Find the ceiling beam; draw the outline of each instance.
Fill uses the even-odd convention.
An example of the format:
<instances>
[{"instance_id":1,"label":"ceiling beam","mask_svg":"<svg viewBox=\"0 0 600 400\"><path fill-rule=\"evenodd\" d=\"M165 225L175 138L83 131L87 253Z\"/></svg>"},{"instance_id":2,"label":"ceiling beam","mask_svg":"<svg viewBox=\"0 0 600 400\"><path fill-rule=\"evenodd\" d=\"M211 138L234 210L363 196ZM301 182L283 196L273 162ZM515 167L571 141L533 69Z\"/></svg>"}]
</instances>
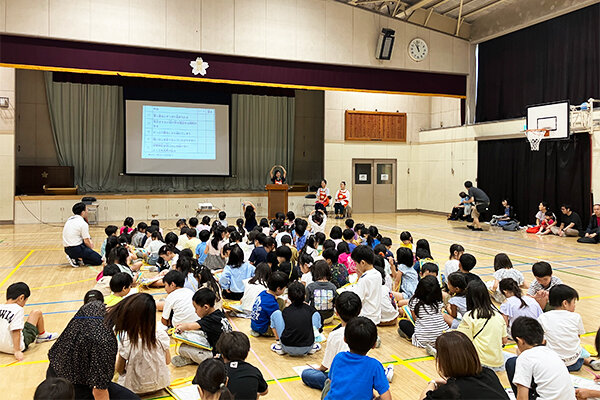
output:
<instances>
[{"instance_id":1,"label":"ceiling beam","mask_svg":"<svg viewBox=\"0 0 600 400\"><path fill-rule=\"evenodd\" d=\"M418 9L421 8L429 3L430 3L434 0L421 0L404 10L404 16L408 18L409 14Z\"/></svg>"},{"instance_id":2,"label":"ceiling beam","mask_svg":"<svg viewBox=\"0 0 600 400\"><path fill-rule=\"evenodd\" d=\"M459 4L459 5L453 7L445 11L443 15L449 16L448 15L453 12L457 9L462 8L463 4L462 0ZM470 1L465 3L464 5L470 4L471 3L477 0L472 0Z\"/></svg>"},{"instance_id":3,"label":"ceiling beam","mask_svg":"<svg viewBox=\"0 0 600 400\"><path fill-rule=\"evenodd\" d=\"M479 13L495 6L507 0L497 0L494 2L486 5L472 11L466 14L465 14L463 18L467 19Z\"/></svg>"},{"instance_id":4,"label":"ceiling beam","mask_svg":"<svg viewBox=\"0 0 600 400\"><path fill-rule=\"evenodd\" d=\"M427 17L423 25L425 27L426 27L432 15L434 10L432 6L429 10L429 12Z\"/></svg>"},{"instance_id":5,"label":"ceiling beam","mask_svg":"<svg viewBox=\"0 0 600 400\"><path fill-rule=\"evenodd\" d=\"M461 22L462 13L463 5L463 1L465 0L460 0L459 11L458 17L457 20L456 32L455 34L457 37L460 28Z\"/></svg>"},{"instance_id":6,"label":"ceiling beam","mask_svg":"<svg viewBox=\"0 0 600 400\"><path fill-rule=\"evenodd\" d=\"M431 6L429 9L434 9L452 0L441 0L441 1Z\"/></svg>"}]
</instances>

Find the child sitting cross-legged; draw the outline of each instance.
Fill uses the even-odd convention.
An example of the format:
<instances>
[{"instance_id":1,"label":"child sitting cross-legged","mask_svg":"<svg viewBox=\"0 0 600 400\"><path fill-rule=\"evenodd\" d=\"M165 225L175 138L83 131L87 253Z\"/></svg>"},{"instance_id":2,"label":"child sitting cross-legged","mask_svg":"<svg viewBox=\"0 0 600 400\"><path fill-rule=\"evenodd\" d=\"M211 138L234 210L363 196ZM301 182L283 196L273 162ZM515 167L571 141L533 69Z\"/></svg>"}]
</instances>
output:
<instances>
[{"instance_id":1,"label":"child sitting cross-legged","mask_svg":"<svg viewBox=\"0 0 600 400\"><path fill-rule=\"evenodd\" d=\"M346 324L351 320L359 315L361 308L361 303L360 299L355 293L349 292L344 292L337 297L335 304L335 311L341 320L341 326L333 330L330 334L328 338L322 362L318 369L309 368L302 371L301 378L304 384L314 389L323 390L326 381L328 377L328 371L335 356L339 353L345 351L349 351L348 345L344 340L344 333Z\"/></svg>"},{"instance_id":2,"label":"child sitting cross-legged","mask_svg":"<svg viewBox=\"0 0 600 400\"><path fill-rule=\"evenodd\" d=\"M463 273L459 272L453 272L447 276L447 283L448 291L451 296L448 301L446 308L447 313L443 314L444 319L451 329L456 329L459 325L462 319L462 316L467 313L466 296L466 291L467 283Z\"/></svg>"},{"instance_id":3,"label":"child sitting cross-legged","mask_svg":"<svg viewBox=\"0 0 600 400\"><path fill-rule=\"evenodd\" d=\"M334 358L328 375L329 379L323 390L323 396L325 400L368 399L373 399L373 390L377 391L380 400L388 400L392 399L389 383L382 365L378 360L367 356L368 351L375 347L378 337L376 325L369 319L364 317L358 317L349 321L345 327L344 338L350 350L349 352L340 352Z\"/></svg>"},{"instance_id":4,"label":"child sitting cross-legged","mask_svg":"<svg viewBox=\"0 0 600 400\"><path fill-rule=\"evenodd\" d=\"M190 364L194 362L198 364L204 360L217 354L216 344L223 332L228 332L232 331L231 326L223 311L214 308L216 297L215 292L207 288L200 288L193 296L193 304L196 315L201 318L195 322L187 322L175 326L177 332L187 339L204 343L208 343L212 349L212 353L211 351L185 344L182 344L179 349L179 356L175 356L172 361L173 365L179 367Z\"/></svg>"},{"instance_id":5,"label":"child sitting cross-legged","mask_svg":"<svg viewBox=\"0 0 600 400\"><path fill-rule=\"evenodd\" d=\"M541 315L538 320L544 330L545 334L546 343L549 348L555 351L567 367L570 372L579 371L584 364L591 366L595 370L600 370L600 360L593 360L587 350L581 347L580 335L585 333L584 327L581 316L575 312L576 301L580 299L576 290L564 284L559 284L550 289L549 296L549 304L553 309Z\"/></svg>"},{"instance_id":6,"label":"child sitting cross-legged","mask_svg":"<svg viewBox=\"0 0 600 400\"><path fill-rule=\"evenodd\" d=\"M527 288L522 272L514 268L510 259L506 253L498 253L494 259L494 280L486 282L486 284L490 290L492 298L499 303L504 302L505 296L500 292L499 285L500 281L507 278L510 278L517 282L518 286Z\"/></svg>"},{"instance_id":7,"label":"child sitting cross-legged","mask_svg":"<svg viewBox=\"0 0 600 400\"><path fill-rule=\"evenodd\" d=\"M230 249L228 260L220 279L219 282L223 290L223 297L227 299L236 300L240 300L243 296L245 288L244 280L253 277L256 268L251 264L244 261L244 254L240 247L234 244Z\"/></svg>"},{"instance_id":8,"label":"child sitting cross-legged","mask_svg":"<svg viewBox=\"0 0 600 400\"><path fill-rule=\"evenodd\" d=\"M115 305L121 301L125 297L130 293L132 283L132 279L130 275L122 272L119 272L112 276L110 282L110 289L112 293L104 298L104 301L107 307L111 307Z\"/></svg>"},{"instance_id":9,"label":"child sitting cross-legged","mask_svg":"<svg viewBox=\"0 0 600 400\"><path fill-rule=\"evenodd\" d=\"M544 261L536 262L532 267L532 272L535 279L530 286L526 294L536 299L543 311L549 311L550 309L548 302L549 290L553 287L559 284L563 284L559 277L553 276L552 268L550 264Z\"/></svg>"},{"instance_id":10,"label":"child sitting cross-legged","mask_svg":"<svg viewBox=\"0 0 600 400\"><path fill-rule=\"evenodd\" d=\"M260 293L268 289L267 284L272 271L269 265L263 262L257 265L255 271L254 276L245 280L244 283L245 290L241 300L241 308L243 315L236 312L237 316L249 317L256 299Z\"/></svg>"},{"instance_id":11,"label":"child sitting cross-legged","mask_svg":"<svg viewBox=\"0 0 600 400\"><path fill-rule=\"evenodd\" d=\"M321 316L314 307L304 303L305 297L305 287L301 283L296 281L291 283L288 288L288 298L292 303L282 311L278 310L274 311L271 316L271 327L277 342L271 345L271 349L278 354L282 355L286 353L296 356L311 354L321 349L321 345L315 342L314 330L321 328Z\"/></svg>"},{"instance_id":12,"label":"child sitting cross-legged","mask_svg":"<svg viewBox=\"0 0 600 400\"><path fill-rule=\"evenodd\" d=\"M323 260L319 260L311 267L313 282L306 286L307 302L317 310L321 316L323 325L332 321L334 313L334 305L337 294L337 289L335 285L330 282L331 276L331 272L327 262Z\"/></svg>"},{"instance_id":13,"label":"child sitting cross-legged","mask_svg":"<svg viewBox=\"0 0 600 400\"><path fill-rule=\"evenodd\" d=\"M522 296L521 289L516 281L511 278L505 278L500 281L499 288L502 295L506 297L506 301L501 305L500 310L504 317L508 328L508 332L510 333L512 323L520 316L525 316L537 319L543 312L538 303L532 298L528 296Z\"/></svg>"},{"instance_id":14,"label":"child sitting cross-legged","mask_svg":"<svg viewBox=\"0 0 600 400\"><path fill-rule=\"evenodd\" d=\"M518 357L509 358L506 362L506 370L509 382L517 399L545 399L568 400L575 399L575 391L568 370L558 354L545 344L544 337L544 328L533 318L523 316L516 318L511 327L511 335L516 340L519 352Z\"/></svg>"},{"instance_id":15,"label":"child sitting cross-legged","mask_svg":"<svg viewBox=\"0 0 600 400\"><path fill-rule=\"evenodd\" d=\"M18 362L24 359L23 351L27 350L30 344L34 342L39 343L58 339L58 334L45 331L44 319L41 310L36 310L30 311L26 321L25 318L24 307L31 293L27 284L23 282L12 283L7 289L6 294L7 300L5 304L0 305L0 352L12 354Z\"/></svg>"},{"instance_id":16,"label":"child sitting cross-legged","mask_svg":"<svg viewBox=\"0 0 600 400\"><path fill-rule=\"evenodd\" d=\"M172 270L167 273L163 279L165 286L164 288L168 295L163 303L157 302L157 309L162 309L162 314L161 323L167 327L171 326L175 327L183 323L191 322L195 322L197 318L192 299L194 294L190 289L184 288L185 277L180 271Z\"/></svg>"},{"instance_id":17,"label":"child sitting cross-legged","mask_svg":"<svg viewBox=\"0 0 600 400\"><path fill-rule=\"evenodd\" d=\"M202 400L233 400L234 397L227 387L228 377L224 362L218 359L210 358L203 361L198 367L195 375L192 381L193 385L197 385L199 396Z\"/></svg>"},{"instance_id":18,"label":"child sitting cross-legged","mask_svg":"<svg viewBox=\"0 0 600 400\"><path fill-rule=\"evenodd\" d=\"M248 338L244 333L237 331L233 331L222 334L217 343L217 351L222 355L228 375L227 387L237 400L255 400L260 396L265 396L268 392L268 385L259 369L245 361L250 350L250 343Z\"/></svg>"},{"instance_id":19,"label":"child sitting cross-legged","mask_svg":"<svg viewBox=\"0 0 600 400\"><path fill-rule=\"evenodd\" d=\"M252 308L251 319L251 329L250 334L255 337L262 336L274 336L270 327L271 315L277 310L283 308L283 300L277 298L284 293L288 282L288 277L283 273L278 271L271 274L267 282L268 289L261 292L257 297Z\"/></svg>"},{"instance_id":20,"label":"child sitting cross-legged","mask_svg":"<svg viewBox=\"0 0 600 400\"><path fill-rule=\"evenodd\" d=\"M111 294L110 283L111 280L114 275L120 272L120 269L117 264L107 264L103 269L102 273L102 277L95 283L94 289L100 291L104 296L108 296Z\"/></svg>"}]
</instances>

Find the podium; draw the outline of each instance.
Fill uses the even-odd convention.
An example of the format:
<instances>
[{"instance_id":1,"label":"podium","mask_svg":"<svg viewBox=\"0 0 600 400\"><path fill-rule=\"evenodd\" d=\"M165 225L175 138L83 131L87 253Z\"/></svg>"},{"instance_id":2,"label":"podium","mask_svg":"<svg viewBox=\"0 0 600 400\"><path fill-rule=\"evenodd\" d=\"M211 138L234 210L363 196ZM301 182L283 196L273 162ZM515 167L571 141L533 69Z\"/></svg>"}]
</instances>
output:
<instances>
[{"instance_id":1,"label":"podium","mask_svg":"<svg viewBox=\"0 0 600 400\"><path fill-rule=\"evenodd\" d=\"M286 214L288 210L288 184L268 184L265 188L268 192L268 218L271 219L275 218L275 214L278 212L282 212Z\"/></svg>"}]
</instances>

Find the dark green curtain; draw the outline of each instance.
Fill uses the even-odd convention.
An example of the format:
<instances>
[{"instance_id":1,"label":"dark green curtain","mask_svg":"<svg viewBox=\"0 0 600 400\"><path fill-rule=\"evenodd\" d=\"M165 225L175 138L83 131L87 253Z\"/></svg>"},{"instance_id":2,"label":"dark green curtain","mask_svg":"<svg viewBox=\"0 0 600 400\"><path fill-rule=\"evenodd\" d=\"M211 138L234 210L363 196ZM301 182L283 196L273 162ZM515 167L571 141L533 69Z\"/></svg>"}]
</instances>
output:
<instances>
[{"instance_id":1,"label":"dark green curtain","mask_svg":"<svg viewBox=\"0 0 600 400\"><path fill-rule=\"evenodd\" d=\"M45 72L45 78L52 131L60 165L74 166L75 182L83 192L183 192L206 191L262 191L269 178L268 173L273 164L289 165L288 171L292 170L293 158L295 99L291 97L282 97L233 94L231 116L231 177L210 177L194 176L188 177L159 175L153 176L134 176L122 175L124 168L124 104L122 87L118 86L54 82L50 72Z\"/></svg>"}]
</instances>

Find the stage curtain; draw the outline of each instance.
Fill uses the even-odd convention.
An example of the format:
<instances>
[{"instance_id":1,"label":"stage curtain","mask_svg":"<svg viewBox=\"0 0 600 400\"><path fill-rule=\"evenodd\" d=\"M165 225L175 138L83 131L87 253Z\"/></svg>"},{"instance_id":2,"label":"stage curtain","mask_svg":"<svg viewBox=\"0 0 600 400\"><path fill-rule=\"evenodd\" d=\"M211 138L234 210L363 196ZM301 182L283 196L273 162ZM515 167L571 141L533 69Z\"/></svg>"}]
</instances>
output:
<instances>
[{"instance_id":1,"label":"stage curtain","mask_svg":"<svg viewBox=\"0 0 600 400\"><path fill-rule=\"evenodd\" d=\"M600 3L550 20L480 44L478 50L478 75L476 117L477 122L491 121L526 116L526 106L564 100L570 100L571 104L580 104L590 98L598 98L600 94Z\"/></svg>"},{"instance_id":2,"label":"stage curtain","mask_svg":"<svg viewBox=\"0 0 600 400\"><path fill-rule=\"evenodd\" d=\"M535 224L535 215L538 211L538 206L541 201L548 201L551 209L560 219L561 215L560 208L561 204L570 204L573 210L581 216L582 221L585 225L591 213L591 185L590 134L580 133L571 136L569 140L559 141L542 140L539 151L531 151L527 140L521 139L479 141L478 146L478 175L477 186L486 192L491 200L490 211L494 214L503 214L501 200L506 197L515 210L521 224Z\"/></svg>"},{"instance_id":3,"label":"stage curtain","mask_svg":"<svg viewBox=\"0 0 600 400\"><path fill-rule=\"evenodd\" d=\"M268 172L272 164L293 165L294 115L294 97L246 95L232 94L231 121L231 177L121 175L124 170L124 110L123 90L120 86L85 84L52 81L52 73L45 73L45 79L52 129L60 165L74 166L75 181L84 193L103 192L182 192L205 191L247 191L264 190L264 186L268 181Z\"/></svg>"}]
</instances>

